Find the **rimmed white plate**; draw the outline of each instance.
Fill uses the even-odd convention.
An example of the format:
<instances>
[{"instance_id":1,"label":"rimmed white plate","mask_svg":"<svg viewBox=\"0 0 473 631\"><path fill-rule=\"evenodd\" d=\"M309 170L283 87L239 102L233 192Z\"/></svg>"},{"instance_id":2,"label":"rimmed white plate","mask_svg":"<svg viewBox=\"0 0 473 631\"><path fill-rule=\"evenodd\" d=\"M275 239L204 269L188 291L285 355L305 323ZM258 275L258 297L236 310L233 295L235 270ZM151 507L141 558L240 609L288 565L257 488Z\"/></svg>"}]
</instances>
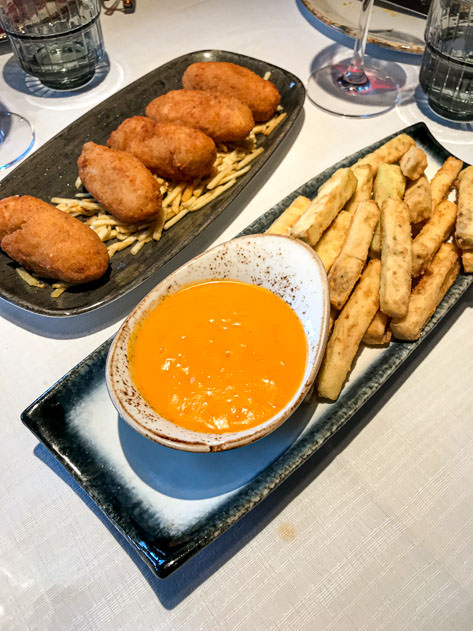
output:
<instances>
[{"instance_id":1,"label":"rimmed white plate","mask_svg":"<svg viewBox=\"0 0 473 631\"><path fill-rule=\"evenodd\" d=\"M415 13L397 11L394 6L387 7L373 6L367 42L400 52L416 54L422 54L424 49L425 16ZM318 19L328 26L351 37L356 37L361 3L357 0L301 0L306 8Z\"/></svg>"}]
</instances>

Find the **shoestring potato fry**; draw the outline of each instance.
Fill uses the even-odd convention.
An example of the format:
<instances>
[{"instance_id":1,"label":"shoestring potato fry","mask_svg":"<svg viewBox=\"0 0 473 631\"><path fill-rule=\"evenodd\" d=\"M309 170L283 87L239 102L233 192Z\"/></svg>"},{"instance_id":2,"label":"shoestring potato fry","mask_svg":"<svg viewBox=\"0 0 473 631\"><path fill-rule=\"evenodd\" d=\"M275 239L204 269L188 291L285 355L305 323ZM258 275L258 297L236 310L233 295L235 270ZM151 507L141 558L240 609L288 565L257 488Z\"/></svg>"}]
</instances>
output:
<instances>
[{"instance_id":1,"label":"shoestring potato fry","mask_svg":"<svg viewBox=\"0 0 473 631\"><path fill-rule=\"evenodd\" d=\"M319 188L315 197L301 206L298 197L269 228L268 232L279 232L307 241L319 255L328 275L331 306L331 331L314 395L332 402L338 398L363 346L386 347L393 340L417 340L460 271L473 273L473 167L463 168L463 162L451 156L434 172L430 168L429 177L425 171L429 168L425 152L407 134L401 134L347 168L339 169ZM375 229L376 213L367 213L368 204L376 205L380 220ZM373 234L368 255L366 250L370 233Z\"/></svg>"}]
</instances>

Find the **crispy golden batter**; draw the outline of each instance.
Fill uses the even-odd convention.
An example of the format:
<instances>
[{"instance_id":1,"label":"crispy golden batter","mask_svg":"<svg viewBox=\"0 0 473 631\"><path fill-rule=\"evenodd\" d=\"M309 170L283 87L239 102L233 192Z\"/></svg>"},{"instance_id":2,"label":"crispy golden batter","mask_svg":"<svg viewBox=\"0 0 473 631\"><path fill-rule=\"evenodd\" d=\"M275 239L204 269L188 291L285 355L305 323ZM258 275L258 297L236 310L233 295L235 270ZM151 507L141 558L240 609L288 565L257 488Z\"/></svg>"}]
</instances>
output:
<instances>
[{"instance_id":1,"label":"crispy golden batter","mask_svg":"<svg viewBox=\"0 0 473 631\"><path fill-rule=\"evenodd\" d=\"M98 279L106 272L109 264L109 258L106 247L100 240L93 230L78 220L66 214L47 203L32 196L14 196L0 200L0 245L7 254L26 268L44 277L62 280L68 283L84 283Z\"/></svg>"},{"instance_id":2,"label":"crispy golden batter","mask_svg":"<svg viewBox=\"0 0 473 631\"><path fill-rule=\"evenodd\" d=\"M317 244L323 233L331 224L341 209L354 193L358 182L350 168L341 168L336 171L318 190L317 196L313 199L310 205L291 230L291 236L301 239L313 246Z\"/></svg>"},{"instance_id":3,"label":"crispy golden batter","mask_svg":"<svg viewBox=\"0 0 473 631\"><path fill-rule=\"evenodd\" d=\"M244 140L254 126L254 118L248 106L235 98L221 94L200 90L190 90L182 89L168 92L152 100L146 108L146 115L158 122L167 122L199 129L217 142L236 142Z\"/></svg>"},{"instance_id":4,"label":"crispy golden batter","mask_svg":"<svg viewBox=\"0 0 473 631\"><path fill-rule=\"evenodd\" d=\"M208 136L199 130L171 123L157 123L148 117L140 116L134 116L124 120L116 130L109 137L107 145L113 149L130 152L144 163L150 170L164 178L181 181L208 175L217 156L217 151L214 141Z\"/></svg>"},{"instance_id":5,"label":"crispy golden batter","mask_svg":"<svg viewBox=\"0 0 473 631\"><path fill-rule=\"evenodd\" d=\"M416 146L411 146L407 152L400 159L399 165L404 176L411 180L416 180L423 175L424 172L427 167L427 156L423 150Z\"/></svg>"},{"instance_id":6,"label":"crispy golden batter","mask_svg":"<svg viewBox=\"0 0 473 631\"><path fill-rule=\"evenodd\" d=\"M310 204L310 199L304 196L298 196L293 201L285 210L271 225L266 231L271 234L278 234L288 236L292 227L303 214Z\"/></svg>"},{"instance_id":7,"label":"crispy golden batter","mask_svg":"<svg viewBox=\"0 0 473 631\"><path fill-rule=\"evenodd\" d=\"M463 166L463 162L450 155L435 174L431 181L432 210L444 199L447 197L457 178Z\"/></svg>"},{"instance_id":8,"label":"crispy golden batter","mask_svg":"<svg viewBox=\"0 0 473 631\"><path fill-rule=\"evenodd\" d=\"M372 237L380 215L379 207L375 201L368 200L360 203L355 211L344 243L341 252L333 264L328 275L330 299L332 305L339 310L343 307L365 266Z\"/></svg>"},{"instance_id":9,"label":"crispy golden batter","mask_svg":"<svg viewBox=\"0 0 473 631\"><path fill-rule=\"evenodd\" d=\"M462 259L463 269L465 273L473 273L473 251L464 251L462 254Z\"/></svg>"},{"instance_id":10,"label":"crispy golden batter","mask_svg":"<svg viewBox=\"0 0 473 631\"><path fill-rule=\"evenodd\" d=\"M473 250L473 166L469 166L462 171L458 178L458 216L456 224L455 236L458 246L464 250Z\"/></svg>"},{"instance_id":11,"label":"crispy golden batter","mask_svg":"<svg viewBox=\"0 0 473 631\"><path fill-rule=\"evenodd\" d=\"M412 251L411 228L409 218L409 211L405 202L388 197L383 203L381 209L381 255L380 308L386 315L398 318L404 317L407 311L411 289L412 263Z\"/></svg>"},{"instance_id":12,"label":"crispy golden batter","mask_svg":"<svg viewBox=\"0 0 473 631\"><path fill-rule=\"evenodd\" d=\"M373 189L374 199L381 208L384 201L389 198L399 199L403 199L406 186L406 181L399 165L382 163L379 166L376 177L374 181Z\"/></svg>"},{"instance_id":13,"label":"crispy golden batter","mask_svg":"<svg viewBox=\"0 0 473 631\"><path fill-rule=\"evenodd\" d=\"M390 198L402 200L405 191L406 181L398 164L381 163L378 168L377 174L374 182L373 189L374 199L380 208L385 200ZM381 254L381 233L380 222L378 222L373 237L371 245L370 253L372 257L379 257Z\"/></svg>"},{"instance_id":14,"label":"crispy golden batter","mask_svg":"<svg viewBox=\"0 0 473 631\"><path fill-rule=\"evenodd\" d=\"M434 209L430 218L425 224L412 242L412 275L415 277L421 274L430 262L444 241L448 239L454 228L457 215L457 205L448 200L443 200Z\"/></svg>"},{"instance_id":15,"label":"crispy golden batter","mask_svg":"<svg viewBox=\"0 0 473 631\"><path fill-rule=\"evenodd\" d=\"M424 175L417 180L408 185L404 195L404 200L409 209L410 219L411 223L415 224L430 218L432 211L432 199L430 183Z\"/></svg>"},{"instance_id":16,"label":"crispy golden batter","mask_svg":"<svg viewBox=\"0 0 473 631\"><path fill-rule=\"evenodd\" d=\"M376 346L388 344L391 340L392 336L391 330L387 328L391 319L380 310L378 310L365 333L362 342L368 345Z\"/></svg>"},{"instance_id":17,"label":"crispy golden batter","mask_svg":"<svg viewBox=\"0 0 473 631\"><path fill-rule=\"evenodd\" d=\"M183 88L217 91L223 94L234 97L247 104L253 114L255 121L267 121L273 116L280 101L280 95L274 84L266 80L247 68L228 62L197 62L189 66L184 73L182 78Z\"/></svg>"},{"instance_id":18,"label":"crispy golden batter","mask_svg":"<svg viewBox=\"0 0 473 631\"><path fill-rule=\"evenodd\" d=\"M438 305L458 275L460 268L458 248L452 243L443 243L421 278L412 291L410 298L408 311L402 319L391 320L391 329L395 339L414 340L418 339L423 329L434 313Z\"/></svg>"},{"instance_id":19,"label":"crispy golden batter","mask_svg":"<svg viewBox=\"0 0 473 631\"><path fill-rule=\"evenodd\" d=\"M368 263L356 287L335 322L328 342L324 359L318 377L318 392L321 397L333 400L337 399L347 376L352 367L357 351L366 332L379 307L379 295L381 263L378 259L372 259Z\"/></svg>"},{"instance_id":20,"label":"crispy golden batter","mask_svg":"<svg viewBox=\"0 0 473 631\"><path fill-rule=\"evenodd\" d=\"M332 223L322 236L314 248L316 252L321 260L326 272L328 273L341 251L350 227L352 219L352 213L343 209L336 217Z\"/></svg>"},{"instance_id":21,"label":"crispy golden batter","mask_svg":"<svg viewBox=\"0 0 473 631\"><path fill-rule=\"evenodd\" d=\"M372 168L374 174L376 175L378 168L381 163L386 163L391 164L399 161L404 154L408 151L410 147L416 144L414 140L408 135L403 133L395 137L388 141L373 152L365 156L357 161L354 166L357 166L361 164L369 164Z\"/></svg>"},{"instance_id":22,"label":"crispy golden batter","mask_svg":"<svg viewBox=\"0 0 473 631\"><path fill-rule=\"evenodd\" d=\"M90 142L83 144L82 152L78 160L79 176L84 186L105 209L120 220L127 223L136 223L164 217L162 209L161 195L157 181L143 163L130 153L118 151Z\"/></svg>"},{"instance_id":23,"label":"crispy golden batter","mask_svg":"<svg viewBox=\"0 0 473 631\"><path fill-rule=\"evenodd\" d=\"M358 166L352 167L352 171L355 176L357 181L356 190L346 205L344 210L348 211L351 213L355 212L357 207L360 202L370 200L373 186L373 170L369 164L364 164Z\"/></svg>"}]
</instances>

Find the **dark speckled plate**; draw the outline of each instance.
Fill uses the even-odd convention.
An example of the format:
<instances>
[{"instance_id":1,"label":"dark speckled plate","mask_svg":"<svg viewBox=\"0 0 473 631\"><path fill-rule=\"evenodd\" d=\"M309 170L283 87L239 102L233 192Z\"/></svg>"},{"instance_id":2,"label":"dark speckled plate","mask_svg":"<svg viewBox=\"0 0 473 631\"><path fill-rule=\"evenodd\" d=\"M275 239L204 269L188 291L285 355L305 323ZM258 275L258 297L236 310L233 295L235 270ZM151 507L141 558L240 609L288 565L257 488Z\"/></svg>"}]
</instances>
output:
<instances>
[{"instance_id":1,"label":"dark speckled plate","mask_svg":"<svg viewBox=\"0 0 473 631\"><path fill-rule=\"evenodd\" d=\"M334 403L303 404L288 421L270 435L257 442L230 452L197 454L175 451L147 440L118 417L107 393L104 370L110 339L85 359L22 414L22 420L72 475L159 577L165 577L227 529L269 494L353 416L422 343L473 282L473 276L461 275L450 289L418 341L411 343L392 343L385 349L364 349L339 399ZM387 138L340 162L303 185L252 224L244 233L249 234L264 231L298 194L314 196L318 187L339 167L348 166L383 142ZM405 129L428 154L431 174L449 155L432 137L423 123Z\"/></svg>"},{"instance_id":2,"label":"dark speckled plate","mask_svg":"<svg viewBox=\"0 0 473 631\"><path fill-rule=\"evenodd\" d=\"M203 230L215 218L226 210L237 214L242 208L232 204L268 161L295 123L302 108L306 91L297 76L266 62L232 52L208 50L190 53L175 59L149 73L110 97L67 127L22 163L0 183L0 198L16 194L30 194L48 201L52 196L73 197L76 191L74 185L77 175L76 162L84 142L91 140L102 144L123 119L131 115L142 114L148 102L157 96L173 89L180 88L182 74L188 65L197 61L229 61L249 68L262 76L269 71L281 95L281 103L288 115L269 137L258 136L258 144L265 149L256 159L247 173L238 179L236 184L198 212L190 213L164 234L160 241L148 243L136 257L125 251L117 254L112 258L110 271L96 283L71 288L58 299L50 298L50 286L44 289L30 287L23 282L15 271L17 265L0 250L0 296L28 310L50 316L68 316L80 314L105 305L137 287L158 270Z\"/></svg>"}]
</instances>

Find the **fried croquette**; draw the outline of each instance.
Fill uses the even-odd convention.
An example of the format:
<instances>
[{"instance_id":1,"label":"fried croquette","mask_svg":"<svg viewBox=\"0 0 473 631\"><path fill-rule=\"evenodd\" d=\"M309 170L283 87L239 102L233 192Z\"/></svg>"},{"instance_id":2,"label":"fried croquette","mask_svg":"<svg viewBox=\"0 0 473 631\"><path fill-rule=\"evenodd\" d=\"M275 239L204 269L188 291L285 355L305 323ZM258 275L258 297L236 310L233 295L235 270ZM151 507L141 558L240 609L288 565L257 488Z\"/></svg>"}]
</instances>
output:
<instances>
[{"instance_id":1,"label":"fried croquette","mask_svg":"<svg viewBox=\"0 0 473 631\"><path fill-rule=\"evenodd\" d=\"M42 276L75 284L86 283L100 278L106 271L109 265L109 256L106 247L92 229L78 220L43 201L31 196L13 196L0 200L0 246L10 257L26 268Z\"/></svg>"},{"instance_id":2,"label":"fried croquette","mask_svg":"<svg viewBox=\"0 0 473 631\"><path fill-rule=\"evenodd\" d=\"M187 67L182 78L183 87L187 89L195 89L216 91L223 94L234 97L247 104L252 112L256 122L263 122L269 120L274 114L280 102L280 95L275 85L247 68L228 62L197 62Z\"/></svg>"},{"instance_id":3,"label":"fried croquette","mask_svg":"<svg viewBox=\"0 0 473 631\"><path fill-rule=\"evenodd\" d=\"M79 176L84 186L109 213L125 223L138 223L153 219L163 220L162 200L158 183L151 173L140 160L130 153L116 150L90 142L83 144L82 152L78 159Z\"/></svg>"},{"instance_id":4,"label":"fried croquette","mask_svg":"<svg viewBox=\"0 0 473 631\"><path fill-rule=\"evenodd\" d=\"M234 97L207 91L182 89L170 91L152 100L146 108L146 115L158 122L168 122L198 129L212 138L217 142L235 142L242 141L249 133L254 125L254 119L249 107Z\"/></svg>"},{"instance_id":5,"label":"fried croquette","mask_svg":"<svg viewBox=\"0 0 473 631\"><path fill-rule=\"evenodd\" d=\"M139 159L152 171L162 177L180 181L208 175L216 158L217 153L214 141L200 130L171 123L158 123L150 118L142 116L134 116L124 120L116 130L109 137L107 145L113 149L129 152Z\"/></svg>"}]
</instances>

